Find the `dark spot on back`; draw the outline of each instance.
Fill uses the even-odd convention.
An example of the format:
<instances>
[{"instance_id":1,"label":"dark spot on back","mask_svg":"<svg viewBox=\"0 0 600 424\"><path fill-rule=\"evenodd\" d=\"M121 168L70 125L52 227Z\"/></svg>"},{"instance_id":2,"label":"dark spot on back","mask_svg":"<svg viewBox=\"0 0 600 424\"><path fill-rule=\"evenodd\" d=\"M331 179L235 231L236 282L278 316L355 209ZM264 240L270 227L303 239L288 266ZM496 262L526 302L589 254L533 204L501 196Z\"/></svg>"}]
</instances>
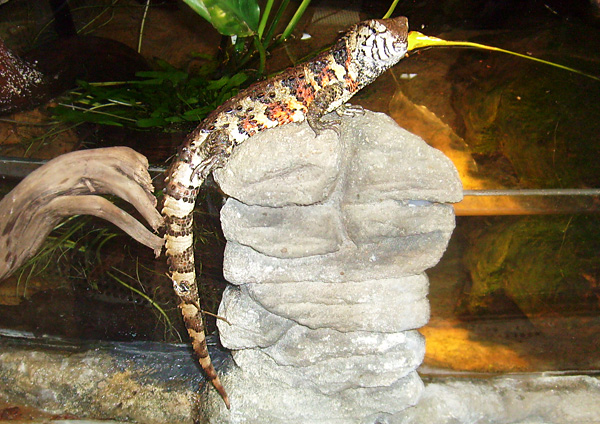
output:
<instances>
[{"instance_id":1,"label":"dark spot on back","mask_svg":"<svg viewBox=\"0 0 600 424\"><path fill-rule=\"evenodd\" d=\"M347 50L344 44L343 48L341 48L333 50L333 57L335 62L340 65L345 67L346 66L346 62L348 58L348 54Z\"/></svg>"}]
</instances>

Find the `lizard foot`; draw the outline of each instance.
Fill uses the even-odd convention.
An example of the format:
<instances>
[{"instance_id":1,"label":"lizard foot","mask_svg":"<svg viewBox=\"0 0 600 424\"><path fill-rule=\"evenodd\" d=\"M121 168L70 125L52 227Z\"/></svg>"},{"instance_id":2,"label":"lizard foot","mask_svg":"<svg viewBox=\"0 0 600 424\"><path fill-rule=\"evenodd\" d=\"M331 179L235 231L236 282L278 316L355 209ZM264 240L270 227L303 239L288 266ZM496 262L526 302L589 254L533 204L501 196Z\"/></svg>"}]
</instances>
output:
<instances>
[{"instance_id":1,"label":"lizard foot","mask_svg":"<svg viewBox=\"0 0 600 424\"><path fill-rule=\"evenodd\" d=\"M364 115L365 111L363 107L359 105L353 105L349 103L346 103L341 106L334 111L339 115L337 116L346 116L353 117L357 115Z\"/></svg>"}]
</instances>

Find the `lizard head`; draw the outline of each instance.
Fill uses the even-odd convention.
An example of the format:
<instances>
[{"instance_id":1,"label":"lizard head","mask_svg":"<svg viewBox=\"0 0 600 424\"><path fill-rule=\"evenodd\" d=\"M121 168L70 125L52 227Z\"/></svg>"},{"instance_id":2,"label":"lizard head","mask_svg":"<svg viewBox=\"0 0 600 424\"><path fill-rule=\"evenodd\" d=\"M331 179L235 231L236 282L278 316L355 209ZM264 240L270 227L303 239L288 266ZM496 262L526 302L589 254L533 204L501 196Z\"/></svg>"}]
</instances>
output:
<instances>
[{"instance_id":1,"label":"lizard head","mask_svg":"<svg viewBox=\"0 0 600 424\"><path fill-rule=\"evenodd\" d=\"M359 70L359 79L362 86L369 83L386 70L397 63L406 55L408 48L408 21L406 17L398 17L390 19L378 19L365 21L358 24L347 33L348 46L352 56L352 61Z\"/></svg>"},{"instance_id":2,"label":"lizard head","mask_svg":"<svg viewBox=\"0 0 600 424\"><path fill-rule=\"evenodd\" d=\"M408 19L403 16L387 19L378 19L366 22L371 26L374 31L372 36L377 38L380 42L373 44L377 49L375 58L384 61L391 63L390 66L395 64L406 55L408 48Z\"/></svg>"}]
</instances>

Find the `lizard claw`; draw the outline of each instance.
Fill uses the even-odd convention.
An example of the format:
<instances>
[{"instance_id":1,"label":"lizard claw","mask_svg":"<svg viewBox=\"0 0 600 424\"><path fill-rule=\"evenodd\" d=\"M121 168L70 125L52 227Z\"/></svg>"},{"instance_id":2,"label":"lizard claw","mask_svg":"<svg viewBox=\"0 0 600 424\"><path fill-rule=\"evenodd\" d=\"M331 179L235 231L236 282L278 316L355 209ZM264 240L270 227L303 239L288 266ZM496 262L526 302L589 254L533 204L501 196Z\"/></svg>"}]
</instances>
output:
<instances>
[{"instance_id":1,"label":"lizard claw","mask_svg":"<svg viewBox=\"0 0 600 424\"><path fill-rule=\"evenodd\" d=\"M315 136L319 136L321 132L327 130L331 130L336 133L338 137L341 135L341 121L336 119L332 120L318 120L312 123L309 122L311 129L315 132Z\"/></svg>"},{"instance_id":2,"label":"lizard claw","mask_svg":"<svg viewBox=\"0 0 600 424\"><path fill-rule=\"evenodd\" d=\"M364 115L365 111L363 107L359 105L353 105L349 103L346 103L341 106L334 111L339 115L337 116L346 116L353 117L357 115Z\"/></svg>"}]
</instances>

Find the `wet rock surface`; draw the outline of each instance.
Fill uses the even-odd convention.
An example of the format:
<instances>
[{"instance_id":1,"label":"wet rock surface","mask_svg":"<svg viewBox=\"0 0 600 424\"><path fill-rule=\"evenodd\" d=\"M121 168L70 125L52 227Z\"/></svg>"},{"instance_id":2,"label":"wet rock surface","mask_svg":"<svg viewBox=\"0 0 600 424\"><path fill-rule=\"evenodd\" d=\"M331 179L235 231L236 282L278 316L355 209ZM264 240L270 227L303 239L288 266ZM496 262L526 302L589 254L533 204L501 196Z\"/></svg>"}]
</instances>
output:
<instances>
[{"instance_id":1,"label":"wet rock surface","mask_svg":"<svg viewBox=\"0 0 600 424\"><path fill-rule=\"evenodd\" d=\"M266 393L263 398L244 398L229 415L222 415L212 422L232 423L238 421L243 410L245 422L260 423L282 422L291 423L311 422L345 424L362 415L364 423L409 424L444 424L485 422L491 424L571 424L596 423L600 412L600 381L597 376L533 373L476 379L467 375L455 376L425 375L425 387L414 371L398 379L387 389L365 387L340 391L336 398L318 395L307 385L272 384L273 373L281 379L281 355L272 352L277 349L303 351L301 362L285 365L288 380L300 378L297 366L326 365L330 358L353 356L338 338L346 336L333 330L312 330L299 327L287 332L274 349L252 350L238 359L241 365L246 360L257 361L254 367L230 367L227 356L210 345L213 360L224 375L224 380L228 387L235 385L237 390ZM200 381L196 363L188 344L172 345L151 342L133 343L85 343L49 338L36 338L30 334L0 331L0 417L4 420L37 424L52 422L69 423L120 423L124 422L190 424L194 422L198 401L195 393ZM376 355L380 346L386 355L405 349L411 349L421 338L415 330L400 335L377 335L357 332L352 336L367 356ZM359 409L359 404L345 409L348 400L376 403L414 402L420 393L418 405L395 414L373 412L375 408ZM322 351L306 349L309 344L322 344ZM293 420L288 414L293 407L299 411ZM271 408L273 403L283 405L287 410ZM211 408L221 408L215 398ZM288 357L299 356L288 352Z\"/></svg>"},{"instance_id":2,"label":"wet rock surface","mask_svg":"<svg viewBox=\"0 0 600 424\"><path fill-rule=\"evenodd\" d=\"M188 344L179 345L151 342L85 342L46 337L38 339L29 333L1 331L0 336L0 399L11 405L26 405L56 415L95 419L109 419L152 424L167 423L193 423L198 403L197 388L202 383L197 363ZM227 368L228 356L218 352L211 345L211 353L216 366L223 370Z\"/></svg>"},{"instance_id":3,"label":"wet rock surface","mask_svg":"<svg viewBox=\"0 0 600 424\"><path fill-rule=\"evenodd\" d=\"M397 125L386 115L367 112L351 119L342 117L340 136L329 130L316 137L306 124L290 125L261 134L237 149L226 168L215 172L215 179L230 198L222 209L221 219L227 243L224 261L224 275L233 285L225 291L219 314L228 319L218 323L224 347L230 348L236 365L227 376L232 412L225 411L216 396L204 412L209 422L259 422L284 423L337 422L350 423L375 422L381 417L397 413L417 403L424 386L416 372L424 357L424 338L415 330L428 322L430 310L427 296L429 283L424 271L438 262L447 245L454 226L454 213L449 203L462 199L462 187L455 168L446 157Z\"/></svg>"}]
</instances>

